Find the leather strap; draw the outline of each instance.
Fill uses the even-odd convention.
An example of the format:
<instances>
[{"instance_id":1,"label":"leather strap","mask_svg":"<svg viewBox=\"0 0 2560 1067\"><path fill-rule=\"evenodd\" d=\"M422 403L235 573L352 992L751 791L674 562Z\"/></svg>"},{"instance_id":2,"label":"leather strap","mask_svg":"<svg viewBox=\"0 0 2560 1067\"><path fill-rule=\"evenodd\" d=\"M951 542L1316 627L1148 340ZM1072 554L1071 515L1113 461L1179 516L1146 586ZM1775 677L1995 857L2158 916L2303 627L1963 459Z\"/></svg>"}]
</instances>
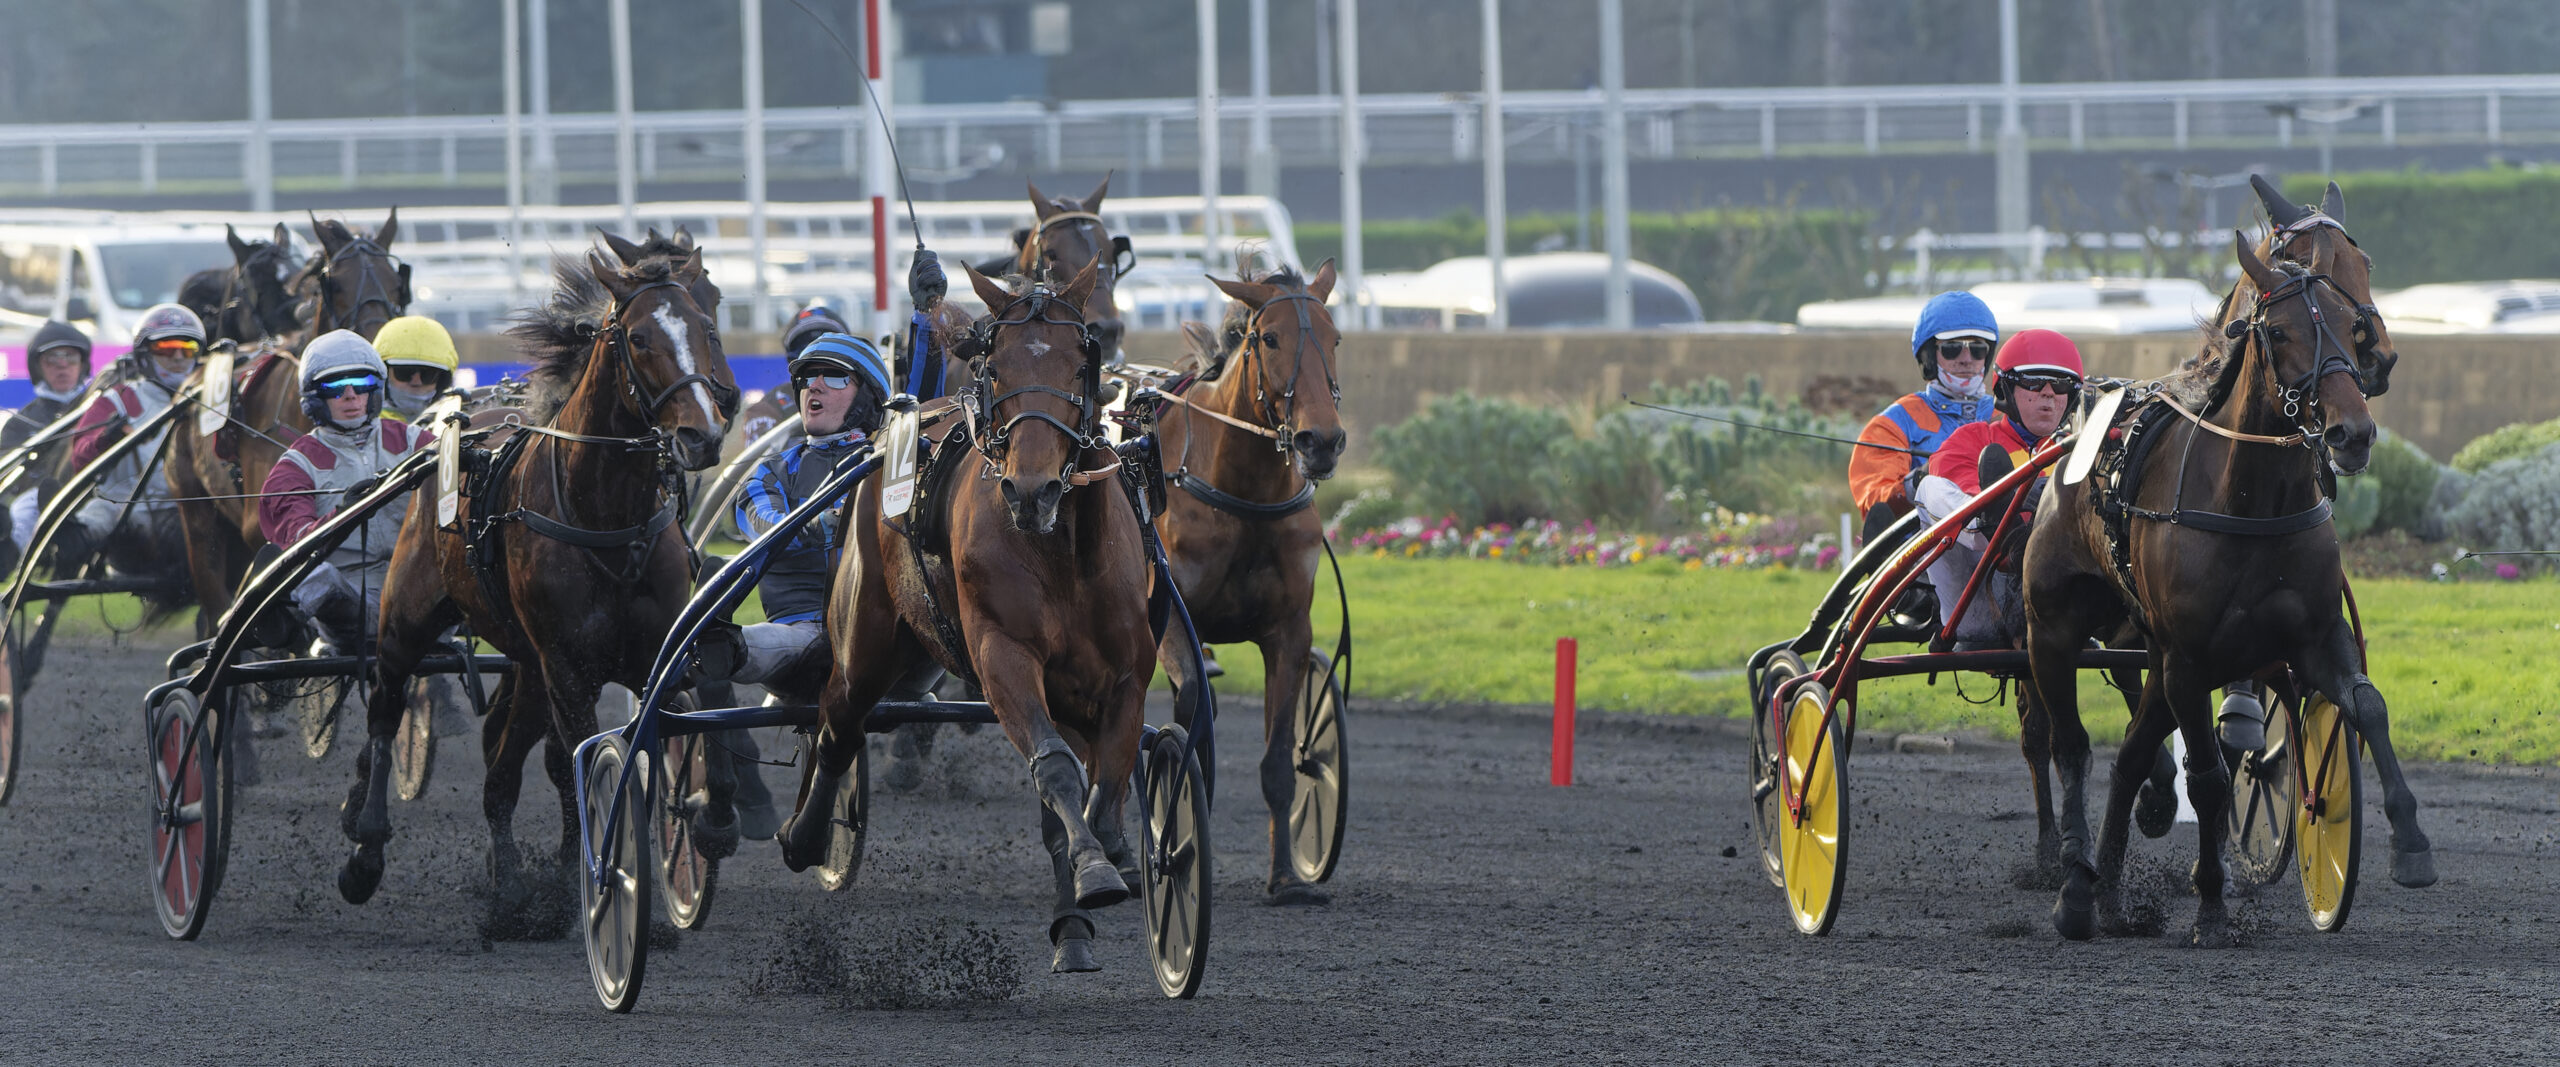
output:
<instances>
[{"instance_id":1,"label":"leather strap","mask_svg":"<svg viewBox=\"0 0 2560 1067\"><path fill-rule=\"evenodd\" d=\"M2134 507L2126 509L2132 516L2210 532L2249 536L2283 536L2315 528L2331 520L2332 503L2324 498L2310 509L2288 515L2265 518L2250 518L2210 512L2181 509L2165 513Z\"/></svg>"},{"instance_id":2,"label":"leather strap","mask_svg":"<svg viewBox=\"0 0 2560 1067\"><path fill-rule=\"evenodd\" d=\"M1213 508L1250 519L1273 520L1295 514L1311 506L1315 496L1315 485L1310 481L1296 494L1281 502L1268 504L1251 501L1220 490L1199 477L1183 471L1175 471L1166 475L1169 481Z\"/></svg>"},{"instance_id":3,"label":"leather strap","mask_svg":"<svg viewBox=\"0 0 2560 1067\"><path fill-rule=\"evenodd\" d=\"M2204 430L2234 441L2282 446L2302 445L2307 437L2301 432L2283 436L2275 436L2244 433L2219 426L2188 410L2173 397L2163 393L2157 397L2169 407Z\"/></svg>"}]
</instances>

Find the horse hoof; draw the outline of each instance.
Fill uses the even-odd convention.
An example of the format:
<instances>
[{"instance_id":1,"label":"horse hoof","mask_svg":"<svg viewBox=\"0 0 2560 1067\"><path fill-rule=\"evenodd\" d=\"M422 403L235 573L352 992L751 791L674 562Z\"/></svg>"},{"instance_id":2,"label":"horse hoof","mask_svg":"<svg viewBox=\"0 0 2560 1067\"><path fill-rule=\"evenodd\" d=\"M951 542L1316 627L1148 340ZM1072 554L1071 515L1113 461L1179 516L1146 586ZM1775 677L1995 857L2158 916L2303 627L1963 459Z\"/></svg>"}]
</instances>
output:
<instances>
[{"instance_id":1,"label":"horse hoof","mask_svg":"<svg viewBox=\"0 0 2560 1067\"><path fill-rule=\"evenodd\" d=\"M741 821L734 814L724 822L716 820L714 810L707 810L694 818L692 827L694 846L704 857L714 860L724 859L736 853L741 836Z\"/></svg>"},{"instance_id":2,"label":"horse hoof","mask_svg":"<svg viewBox=\"0 0 2560 1067\"><path fill-rule=\"evenodd\" d=\"M2199 921L2193 928L2188 942L2190 947L2206 949L2223 949L2231 946L2232 939L2227 921Z\"/></svg>"},{"instance_id":3,"label":"horse hoof","mask_svg":"<svg viewBox=\"0 0 2560 1067\"><path fill-rule=\"evenodd\" d=\"M1080 866L1075 877L1076 906L1081 909L1093 910L1121 903L1129 898L1131 892L1117 869L1109 861L1098 859Z\"/></svg>"},{"instance_id":4,"label":"horse hoof","mask_svg":"<svg viewBox=\"0 0 2560 1067\"><path fill-rule=\"evenodd\" d=\"M2058 934L2067 940L2084 941L2092 939L2095 934L2094 873L2074 865L2051 911L2051 920Z\"/></svg>"},{"instance_id":5,"label":"horse hoof","mask_svg":"<svg viewBox=\"0 0 2560 1067\"><path fill-rule=\"evenodd\" d=\"M1271 889L1265 901L1268 906L1283 907L1324 906L1330 903L1329 896L1311 884L1300 882L1294 882Z\"/></svg>"},{"instance_id":6,"label":"horse hoof","mask_svg":"<svg viewBox=\"0 0 2560 1067\"><path fill-rule=\"evenodd\" d=\"M2439 879L2430 849L2413 852L2394 852L2391 863L2392 877L2397 884L2410 888L2420 888L2432 885Z\"/></svg>"},{"instance_id":7,"label":"horse hoof","mask_svg":"<svg viewBox=\"0 0 2560 1067\"><path fill-rule=\"evenodd\" d=\"M1071 937L1061 939L1054 947L1052 973L1090 973L1102 970L1092 951L1090 938Z\"/></svg>"},{"instance_id":8,"label":"horse hoof","mask_svg":"<svg viewBox=\"0 0 2560 1067\"><path fill-rule=\"evenodd\" d=\"M367 902L379 886L385 867L384 856L378 848L360 848L343 864L338 877L338 887L343 899L351 905L361 905Z\"/></svg>"},{"instance_id":9,"label":"horse hoof","mask_svg":"<svg viewBox=\"0 0 2560 1067\"><path fill-rule=\"evenodd\" d=\"M2134 816L2137 827L2147 839L2156 839L2166 836L2171 830L2177 811L2176 798L2173 789L2159 787L2147 781L2140 787Z\"/></svg>"}]
</instances>

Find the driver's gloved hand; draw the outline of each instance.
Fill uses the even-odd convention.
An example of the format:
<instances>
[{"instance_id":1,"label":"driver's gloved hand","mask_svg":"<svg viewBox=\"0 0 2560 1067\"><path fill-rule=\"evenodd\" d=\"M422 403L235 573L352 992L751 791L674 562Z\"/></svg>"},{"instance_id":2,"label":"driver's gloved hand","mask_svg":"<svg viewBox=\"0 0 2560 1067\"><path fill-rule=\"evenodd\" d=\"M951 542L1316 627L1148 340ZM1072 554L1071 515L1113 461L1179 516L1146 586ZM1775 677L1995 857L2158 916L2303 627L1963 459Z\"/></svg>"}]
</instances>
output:
<instances>
[{"instance_id":1,"label":"driver's gloved hand","mask_svg":"<svg viewBox=\"0 0 2560 1067\"><path fill-rule=\"evenodd\" d=\"M947 278L934 251L919 248L915 253L909 269L908 289L911 305L920 310L929 310L937 305L947 292L948 285Z\"/></svg>"}]
</instances>

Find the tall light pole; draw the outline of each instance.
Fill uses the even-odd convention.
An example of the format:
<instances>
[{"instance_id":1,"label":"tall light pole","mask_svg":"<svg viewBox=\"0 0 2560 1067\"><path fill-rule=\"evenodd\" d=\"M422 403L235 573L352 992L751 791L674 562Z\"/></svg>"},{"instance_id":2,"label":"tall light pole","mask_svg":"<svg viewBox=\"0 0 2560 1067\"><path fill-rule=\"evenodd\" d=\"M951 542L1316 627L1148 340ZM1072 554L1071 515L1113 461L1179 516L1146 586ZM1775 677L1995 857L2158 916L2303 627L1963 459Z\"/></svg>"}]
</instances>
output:
<instances>
[{"instance_id":1,"label":"tall light pole","mask_svg":"<svg viewBox=\"0 0 2560 1067\"><path fill-rule=\"evenodd\" d=\"M1218 80L1217 0L1196 0L1198 71L1197 123L1199 130L1199 184L1203 201L1203 233L1202 268L1213 269L1221 240L1219 196L1222 173Z\"/></svg>"},{"instance_id":2,"label":"tall light pole","mask_svg":"<svg viewBox=\"0 0 2560 1067\"><path fill-rule=\"evenodd\" d=\"M766 167L761 0L739 0L742 39L743 99L746 125L742 145L745 192L749 207L750 254L752 258L752 298L750 306L750 331L764 331L770 322L766 253Z\"/></svg>"},{"instance_id":3,"label":"tall light pole","mask_svg":"<svg viewBox=\"0 0 2560 1067\"><path fill-rule=\"evenodd\" d=\"M503 48L505 66L503 89L506 129L505 159L508 218L508 270L510 306L522 306L522 219L524 174L520 116L521 102L521 67L523 56L519 0L503 0L502 8L504 21Z\"/></svg>"},{"instance_id":4,"label":"tall light pole","mask_svg":"<svg viewBox=\"0 0 2560 1067\"><path fill-rule=\"evenodd\" d=\"M1363 291L1362 193L1361 162L1365 149L1359 103L1358 0L1335 0L1337 76L1340 98L1339 166L1341 177L1342 251L1338 288L1352 313L1340 320L1364 328L1369 325Z\"/></svg>"},{"instance_id":5,"label":"tall light pole","mask_svg":"<svg viewBox=\"0 0 2560 1067\"><path fill-rule=\"evenodd\" d=\"M1483 135L1483 179L1486 210L1486 254L1490 269L1492 305L1487 324L1490 329L1508 329L1508 311L1503 269L1507 246L1506 134L1502 100L1503 86L1499 0L1481 0L1482 21Z\"/></svg>"},{"instance_id":6,"label":"tall light pole","mask_svg":"<svg viewBox=\"0 0 2560 1067\"><path fill-rule=\"evenodd\" d=\"M1252 95L1246 175L1248 194L1267 197L1277 197L1277 166L1272 144L1269 110L1270 90L1269 0L1249 0L1250 41L1250 90Z\"/></svg>"},{"instance_id":7,"label":"tall light pole","mask_svg":"<svg viewBox=\"0 0 2560 1067\"><path fill-rule=\"evenodd\" d=\"M609 0L609 26L614 99L616 114L616 143L617 194L623 231L626 236L636 230L637 173L630 43L630 19L629 0Z\"/></svg>"},{"instance_id":8,"label":"tall light pole","mask_svg":"<svg viewBox=\"0 0 2560 1067\"><path fill-rule=\"evenodd\" d=\"M2023 127L2019 91L2019 53L2017 0L1999 0L2002 91L2001 124L1997 137L1995 185L1996 228L2011 239L2010 251L2020 269L2031 258L2022 243L2029 228L2029 162L2026 132Z\"/></svg>"},{"instance_id":9,"label":"tall light pole","mask_svg":"<svg viewBox=\"0 0 2560 1067\"><path fill-rule=\"evenodd\" d=\"M557 204L559 200L557 155L550 121L547 16L547 0L529 0L528 15L530 102L534 131L529 198L537 204Z\"/></svg>"},{"instance_id":10,"label":"tall light pole","mask_svg":"<svg viewBox=\"0 0 2560 1067\"><path fill-rule=\"evenodd\" d=\"M1605 299L1605 323L1610 330L1632 329L1632 305L1630 271L1629 186L1625 116L1625 72L1623 0L1599 0L1600 62L1604 96L1603 165L1604 240L1610 261Z\"/></svg>"},{"instance_id":11,"label":"tall light pole","mask_svg":"<svg viewBox=\"0 0 2560 1067\"><path fill-rule=\"evenodd\" d=\"M251 135L244 162L244 179L249 188L253 211L265 213L274 211L274 177L269 125L272 120L269 39L269 0L248 0L247 37L247 59L248 101Z\"/></svg>"}]
</instances>

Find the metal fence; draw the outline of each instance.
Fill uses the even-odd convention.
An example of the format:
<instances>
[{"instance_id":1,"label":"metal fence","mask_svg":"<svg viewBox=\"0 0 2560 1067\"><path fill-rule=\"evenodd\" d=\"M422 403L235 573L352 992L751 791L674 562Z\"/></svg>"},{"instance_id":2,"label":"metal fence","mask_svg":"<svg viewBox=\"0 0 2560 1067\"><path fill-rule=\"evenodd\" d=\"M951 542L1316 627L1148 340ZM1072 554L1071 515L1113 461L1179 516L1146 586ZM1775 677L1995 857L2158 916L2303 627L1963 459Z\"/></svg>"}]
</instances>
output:
<instances>
[{"instance_id":1,"label":"metal fence","mask_svg":"<svg viewBox=\"0 0 2560 1067\"><path fill-rule=\"evenodd\" d=\"M2296 79L2033 84L2018 89L2034 151L2235 147L2560 144L2560 75ZM1990 151L2003 93L1997 83L1928 86L1632 90L1627 94L1628 150L1637 160ZM1200 133L1195 100L1183 98L906 106L894 118L913 181L928 184L982 173L1195 167ZM237 122L0 126L0 193L223 191L244 188L253 124ZM292 189L498 185L504 176L504 117L489 115L273 121L266 125L278 187ZM1479 159L1482 122L1476 93L1370 95L1360 99L1367 162L1387 164L1453 163ZM644 181L727 181L743 177L743 115L735 111L643 112L636 117L638 177ZM866 113L849 108L767 110L767 166L773 179L857 176ZM1598 152L1602 104L1593 92L1505 92L1503 126L1511 163L1562 162ZM554 159L560 181L601 182L616 177L613 115L580 113L525 120L529 160ZM1331 166L1340 132L1338 98L1288 95L1268 101L1272 146L1279 158ZM1254 102L1229 96L1221 101L1222 158L1245 160Z\"/></svg>"}]
</instances>

